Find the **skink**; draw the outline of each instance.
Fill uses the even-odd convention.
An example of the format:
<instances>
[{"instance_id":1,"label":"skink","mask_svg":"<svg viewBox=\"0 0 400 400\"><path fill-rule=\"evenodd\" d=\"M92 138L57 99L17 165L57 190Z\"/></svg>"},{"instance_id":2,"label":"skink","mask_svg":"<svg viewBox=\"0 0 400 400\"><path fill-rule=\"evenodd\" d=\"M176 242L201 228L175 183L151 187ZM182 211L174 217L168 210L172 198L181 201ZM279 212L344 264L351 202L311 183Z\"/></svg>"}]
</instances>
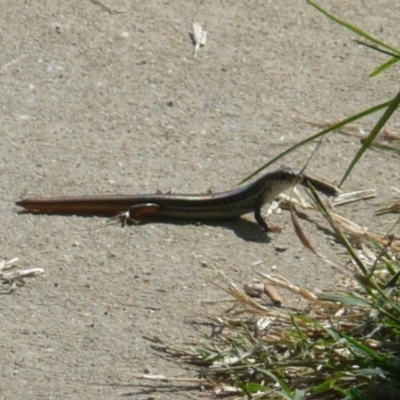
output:
<instances>
[{"instance_id":1,"label":"skink","mask_svg":"<svg viewBox=\"0 0 400 400\"><path fill-rule=\"evenodd\" d=\"M163 217L204 220L209 219L221 219L234 218L250 212L254 212L255 219L262 228L268 231L268 226L261 214L261 210L264 204L272 201L282 192L299 183L305 186L312 184L317 190L329 195L334 195L338 193L337 188L330 184L305 174L301 174L299 170L291 168L282 168L268 173L251 183L242 185L234 189L222 192L209 194L155 194L133 195L108 195L35 198L28 198L15 202L19 206L25 208L27 212L35 213L54 214L97 215L125 217L131 220L137 220L144 216Z\"/></svg>"}]
</instances>

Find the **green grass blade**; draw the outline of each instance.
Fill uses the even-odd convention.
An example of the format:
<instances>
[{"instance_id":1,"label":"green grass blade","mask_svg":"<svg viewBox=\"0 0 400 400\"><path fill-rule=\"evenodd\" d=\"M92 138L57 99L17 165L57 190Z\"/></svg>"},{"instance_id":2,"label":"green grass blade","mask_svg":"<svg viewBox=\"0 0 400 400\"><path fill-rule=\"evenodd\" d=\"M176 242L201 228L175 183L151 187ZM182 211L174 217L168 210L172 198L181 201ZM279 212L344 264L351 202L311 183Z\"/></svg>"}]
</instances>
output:
<instances>
[{"instance_id":1,"label":"green grass blade","mask_svg":"<svg viewBox=\"0 0 400 400\"><path fill-rule=\"evenodd\" d=\"M390 105L392 101L388 101L375 106L361 112L353 115L315 134L296 144L278 155L245 178L238 184L242 184L249 180L262 171L271 165L292 152L301 147L316 140L317 139L331 132L357 120L386 108Z\"/></svg>"},{"instance_id":2,"label":"green grass blade","mask_svg":"<svg viewBox=\"0 0 400 400\"><path fill-rule=\"evenodd\" d=\"M302 331L296 320L294 315L291 315L291 320L297 334L300 340L304 345L307 344L308 340L308 336Z\"/></svg>"},{"instance_id":3,"label":"green grass blade","mask_svg":"<svg viewBox=\"0 0 400 400\"><path fill-rule=\"evenodd\" d=\"M320 300L338 302L342 304L347 306L351 306L367 308L371 308L371 304L363 298L361 297L355 297L355 295L349 295L330 293L324 293L318 296L319 301Z\"/></svg>"},{"instance_id":4,"label":"green grass blade","mask_svg":"<svg viewBox=\"0 0 400 400\"><path fill-rule=\"evenodd\" d=\"M364 344L348 335L344 334L340 335L347 340L358 352L361 352L370 357L379 363L384 362L384 358L385 357L381 356L370 347Z\"/></svg>"},{"instance_id":5,"label":"green grass blade","mask_svg":"<svg viewBox=\"0 0 400 400\"><path fill-rule=\"evenodd\" d=\"M365 32L359 28L345 21L338 18L320 6L316 4L313 0L307 0L308 5L309 4L333 21L344 27L348 29L354 33L380 46L390 50L396 53L400 53L399 50L385 43L369 34Z\"/></svg>"},{"instance_id":6,"label":"green grass blade","mask_svg":"<svg viewBox=\"0 0 400 400\"><path fill-rule=\"evenodd\" d=\"M260 367L254 367L255 370L270 377L271 378L277 383L279 384L279 385L286 395L288 399L292 399L291 392L289 388L284 381L278 377L270 371L264 368Z\"/></svg>"},{"instance_id":7,"label":"green grass blade","mask_svg":"<svg viewBox=\"0 0 400 400\"><path fill-rule=\"evenodd\" d=\"M344 374L340 373L339 373L332 376L324 381L320 384L312 388L312 393L315 394L319 394L332 390L335 386L336 382L343 378Z\"/></svg>"},{"instance_id":8,"label":"green grass blade","mask_svg":"<svg viewBox=\"0 0 400 400\"><path fill-rule=\"evenodd\" d=\"M395 57L393 57L387 61L374 70L371 74L367 75L371 78L374 77L389 68L394 64L399 61L399 59Z\"/></svg>"},{"instance_id":9,"label":"green grass blade","mask_svg":"<svg viewBox=\"0 0 400 400\"><path fill-rule=\"evenodd\" d=\"M294 400L301 400L306 398L306 395L305 390L301 390L296 388L294 392L293 399Z\"/></svg>"},{"instance_id":10,"label":"green grass blade","mask_svg":"<svg viewBox=\"0 0 400 400\"><path fill-rule=\"evenodd\" d=\"M390 118L395 111L396 111L400 104L400 90L393 100L389 102L389 104L386 110L372 130L368 137L364 140L363 144L351 162L342 179L339 185L340 187L347 178L354 167L358 162L364 153L371 145L371 144L378 134L382 128Z\"/></svg>"},{"instance_id":11,"label":"green grass blade","mask_svg":"<svg viewBox=\"0 0 400 400\"><path fill-rule=\"evenodd\" d=\"M385 50L374 45L355 39L354 42L355 42L363 46L365 46L369 48L379 52L386 55L393 57L397 59L400 59L400 55L398 53L394 53L390 51Z\"/></svg>"},{"instance_id":12,"label":"green grass blade","mask_svg":"<svg viewBox=\"0 0 400 400\"><path fill-rule=\"evenodd\" d=\"M355 250L341 230L331 216L325 205L321 200L318 194L314 188L310 184L309 186L313 199L323 214L325 218L334 230L336 235L360 269L366 277L368 273L367 269L361 260L358 256Z\"/></svg>"}]
</instances>

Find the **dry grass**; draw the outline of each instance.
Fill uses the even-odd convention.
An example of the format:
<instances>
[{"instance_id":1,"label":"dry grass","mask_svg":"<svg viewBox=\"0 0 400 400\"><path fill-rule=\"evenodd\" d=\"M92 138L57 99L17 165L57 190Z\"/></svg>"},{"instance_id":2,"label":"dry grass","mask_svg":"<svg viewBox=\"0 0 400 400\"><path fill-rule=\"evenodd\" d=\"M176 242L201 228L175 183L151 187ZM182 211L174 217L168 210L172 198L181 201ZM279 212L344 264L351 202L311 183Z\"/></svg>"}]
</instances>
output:
<instances>
[{"instance_id":1,"label":"dry grass","mask_svg":"<svg viewBox=\"0 0 400 400\"><path fill-rule=\"evenodd\" d=\"M274 286L284 298L282 291L289 291L291 295L300 296L304 308L295 311L267 304L267 300L260 296L262 290L250 291L250 282L239 284L231 281L223 272L217 271L213 283L231 297L230 307L213 320L215 334L208 338L208 346L182 347L170 346L157 341L153 347L189 363L201 366L199 378L190 381L213 389L217 396L235 396L242 399L266 398L271 399L338 399L378 399L376 382L387 385L386 395L391 396L399 390L397 378L400 374L400 306L398 300L399 291L397 281L400 274L400 247L399 238L372 233L331 211L325 206L324 212L340 240L346 239L345 248L350 245L349 258L352 262L345 265L335 265L341 276L338 292L318 294L300 287L286 279L254 271L257 284ZM319 208L318 199L313 206L299 197L295 203L306 209ZM310 245L303 231L295 230L304 244Z\"/></svg>"}]
</instances>

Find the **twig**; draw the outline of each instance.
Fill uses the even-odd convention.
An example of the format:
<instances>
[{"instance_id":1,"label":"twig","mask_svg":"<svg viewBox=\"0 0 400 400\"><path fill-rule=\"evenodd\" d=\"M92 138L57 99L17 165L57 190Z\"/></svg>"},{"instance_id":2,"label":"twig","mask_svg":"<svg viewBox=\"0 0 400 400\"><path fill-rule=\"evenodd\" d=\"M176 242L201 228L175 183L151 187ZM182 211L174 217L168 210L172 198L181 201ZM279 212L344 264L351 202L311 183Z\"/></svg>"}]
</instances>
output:
<instances>
[{"instance_id":1,"label":"twig","mask_svg":"<svg viewBox=\"0 0 400 400\"><path fill-rule=\"evenodd\" d=\"M167 377L164 375L157 375L137 374L133 374L132 377L136 379L142 379L155 381L170 382L189 382L187 383L193 382L198 383L205 384L209 383L209 381L205 379L197 378L175 378Z\"/></svg>"},{"instance_id":2,"label":"twig","mask_svg":"<svg viewBox=\"0 0 400 400\"><path fill-rule=\"evenodd\" d=\"M119 14L127 12L125 11L127 10L113 8L104 3L103 1L99 0L91 0L94 4L98 5L105 10L111 14Z\"/></svg>"}]
</instances>

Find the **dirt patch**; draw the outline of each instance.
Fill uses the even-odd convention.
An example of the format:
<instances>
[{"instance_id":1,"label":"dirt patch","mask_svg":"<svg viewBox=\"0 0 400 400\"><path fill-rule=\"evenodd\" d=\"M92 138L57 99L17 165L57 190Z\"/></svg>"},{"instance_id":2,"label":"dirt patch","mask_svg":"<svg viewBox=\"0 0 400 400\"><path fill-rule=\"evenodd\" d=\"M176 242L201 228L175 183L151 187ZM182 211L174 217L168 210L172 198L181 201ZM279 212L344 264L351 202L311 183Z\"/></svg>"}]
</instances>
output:
<instances>
[{"instance_id":1,"label":"dirt patch","mask_svg":"<svg viewBox=\"0 0 400 400\"><path fill-rule=\"evenodd\" d=\"M45 273L10 295L1 296L2 327L0 331L1 365L0 398L62 399L73 398L95 399L121 397L173 399L198 398L199 392L182 387L133 380L132 375L147 372L172 376L195 376L195 371L165 359L152 351L143 336L158 336L170 342L197 341L209 330L199 324L218 311L200 302L225 297L207 281L216 266L237 281L251 277L251 265L261 260L266 273L276 264L278 272L300 286L323 289L334 284L336 272L309 253L294 236L287 212L271 217L272 223L286 227L281 234L264 235L252 218L218 224L152 223L124 228L106 225L103 218L19 215L13 202L26 195L121 193L149 193L157 191L197 192L230 189L248 174L292 144L319 130L301 120L338 120L391 98L396 92L398 78L393 71L369 81L365 77L386 57L353 44L352 36L303 3L288 1L118 2L104 2L114 9L126 12L112 14L94 2L87 0L76 2L1 2L2 50L0 68L2 119L0 159L1 259L20 258L23 268L43 268ZM393 217L373 217L374 210L392 195L391 185L399 183L398 155L370 150L344 186L349 190L376 188L378 198L341 209L342 214L369 228L386 230ZM394 0L369 4L359 1L343 4L324 2L329 9L394 44L400 32L396 18L400 7ZM360 144L357 138L334 135L319 150L308 169L330 179L340 179ZM329 234L313 222L302 221L316 248L333 258L341 259L341 250ZM207 45L193 58L193 47L188 33L195 18L208 33ZM287 166L302 167L312 149L306 147L284 161ZM390 128L396 130L399 121L392 120ZM289 247L285 252L276 251L276 247Z\"/></svg>"}]
</instances>

